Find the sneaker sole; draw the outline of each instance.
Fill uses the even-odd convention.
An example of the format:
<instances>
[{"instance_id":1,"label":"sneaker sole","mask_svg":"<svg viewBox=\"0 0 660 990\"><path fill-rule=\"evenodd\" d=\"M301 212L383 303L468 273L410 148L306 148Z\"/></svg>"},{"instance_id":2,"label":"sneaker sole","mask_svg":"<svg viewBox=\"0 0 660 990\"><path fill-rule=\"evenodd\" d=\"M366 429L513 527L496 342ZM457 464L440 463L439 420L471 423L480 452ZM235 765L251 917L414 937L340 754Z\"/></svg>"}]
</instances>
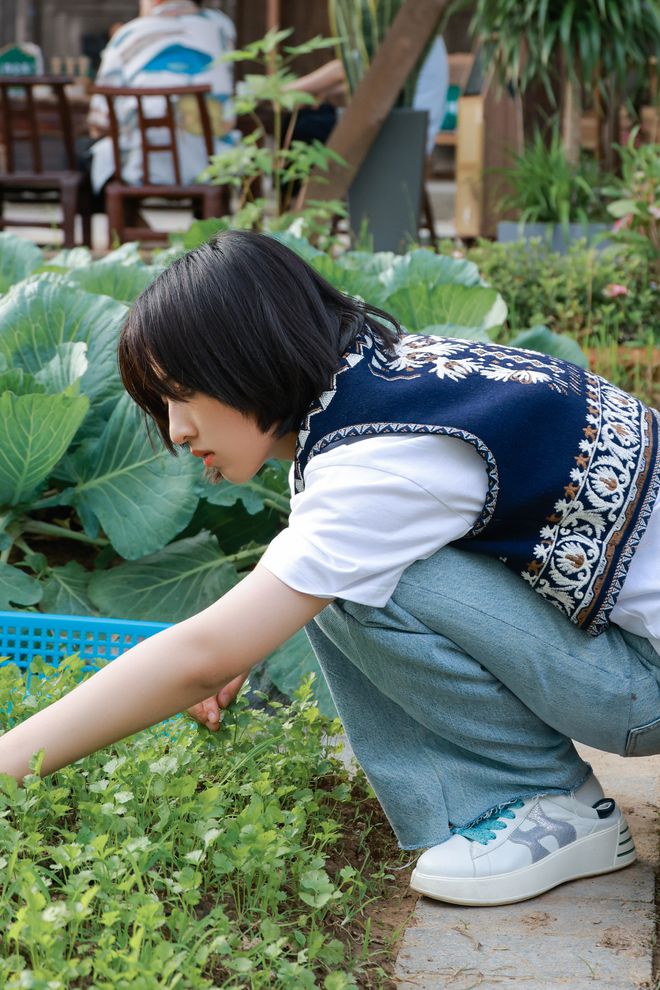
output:
<instances>
[{"instance_id":1,"label":"sneaker sole","mask_svg":"<svg viewBox=\"0 0 660 990\"><path fill-rule=\"evenodd\" d=\"M610 828L596 832L554 852L528 867L514 872L487 877L460 878L435 876L413 871L410 883L412 889L431 898L451 903L473 906L494 906L522 901L539 895L559 885L572 880L609 873L627 867L635 861L637 852L626 819L621 815L618 822Z\"/></svg>"}]
</instances>

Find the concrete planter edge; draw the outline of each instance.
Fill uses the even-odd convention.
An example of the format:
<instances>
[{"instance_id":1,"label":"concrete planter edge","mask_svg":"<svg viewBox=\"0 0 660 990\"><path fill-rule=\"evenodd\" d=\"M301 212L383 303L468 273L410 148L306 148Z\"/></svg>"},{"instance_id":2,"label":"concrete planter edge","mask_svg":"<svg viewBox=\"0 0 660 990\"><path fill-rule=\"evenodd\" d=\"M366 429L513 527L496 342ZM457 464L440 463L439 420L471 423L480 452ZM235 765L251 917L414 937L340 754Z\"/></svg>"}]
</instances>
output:
<instances>
[{"instance_id":1,"label":"concrete planter edge","mask_svg":"<svg viewBox=\"0 0 660 990\"><path fill-rule=\"evenodd\" d=\"M610 224L602 223L570 223L567 232L561 224L541 223L525 223L517 221L500 221L497 225L497 241L503 243L522 242L528 242L534 239L541 239L551 250L561 254L567 253L569 245L577 241L586 239L589 246L600 250L610 245L610 240L594 242L598 236L611 230Z\"/></svg>"}]
</instances>

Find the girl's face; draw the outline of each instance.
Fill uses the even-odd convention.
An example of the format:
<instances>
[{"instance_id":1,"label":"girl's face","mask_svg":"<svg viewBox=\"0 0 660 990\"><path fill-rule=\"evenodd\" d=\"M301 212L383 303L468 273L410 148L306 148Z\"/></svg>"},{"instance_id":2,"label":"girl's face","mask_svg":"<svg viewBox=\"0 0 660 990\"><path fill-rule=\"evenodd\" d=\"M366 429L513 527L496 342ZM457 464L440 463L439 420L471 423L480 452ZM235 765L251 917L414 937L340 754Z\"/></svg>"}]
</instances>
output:
<instances>
[{"instance_id":1,"label":"girl's face","mask_svg":"<svg viewBox=\"0 0 660 990\"><path fill-rule=\"evenodd\" d=\"M203 393L194 393L189 399L179 400L166 399L169 419L169 431L172 442L178 445L187 444L194 455L202 459L211 480L217 482L224 478L234 483L243 483L251 479L268 459L273 457L292 459L295 452L296 435L292 433L282 438L275 437L273 432L265 433L260 430L253 418L242 413Z\"/></svg>"}]
</instances>

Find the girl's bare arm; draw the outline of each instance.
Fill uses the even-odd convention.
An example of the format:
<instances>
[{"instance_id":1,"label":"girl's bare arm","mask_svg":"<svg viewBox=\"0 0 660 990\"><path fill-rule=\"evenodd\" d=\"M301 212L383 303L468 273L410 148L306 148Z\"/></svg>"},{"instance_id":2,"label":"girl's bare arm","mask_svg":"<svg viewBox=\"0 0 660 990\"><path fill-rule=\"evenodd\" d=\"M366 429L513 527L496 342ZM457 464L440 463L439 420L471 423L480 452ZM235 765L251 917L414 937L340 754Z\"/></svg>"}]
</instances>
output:
<instances>
[{"instance_id":1,"label":"girl's bare arm","mask_svg":"<svg viewBox=\"0 0 660 990\"><path fill-rule=\"evenodd\" d=\"M41 772L43 776L194 705L213 694L269 654L303 626L328 604L328 600L294 591L260 566L206 610L145 640L103 668L58 701L35 714L0 737L0 773L8 773L20 781L29 771L29 759L40 749L46 750Z\"/></svg>"}]
</instances>

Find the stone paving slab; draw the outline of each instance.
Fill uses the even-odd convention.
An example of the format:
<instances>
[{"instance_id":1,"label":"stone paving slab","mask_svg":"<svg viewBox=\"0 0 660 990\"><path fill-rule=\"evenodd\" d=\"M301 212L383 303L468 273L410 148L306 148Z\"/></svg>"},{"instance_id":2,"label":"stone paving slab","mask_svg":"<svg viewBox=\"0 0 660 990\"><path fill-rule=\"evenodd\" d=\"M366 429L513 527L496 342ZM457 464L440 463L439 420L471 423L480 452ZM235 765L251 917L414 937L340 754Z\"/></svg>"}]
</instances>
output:
<instances>
[{"instance_id":1,"label":"stone paving slab","mask_svg":"<svg viewBox=\"0 0 660 990\"><path fill-rule=\"evenodd\" d=\"M635 865L613 874L575 881L521 904L489 908L474 908L446 905L420 897L412 924L404 936L395 968L399 990L594 990L595 985L620 990L652 990L653 950L655 939L655 870L658 865L658 801L660 757L626 760L580 746L581 755L591 763L607 794L615 797L627 815L636 841L639 859Z\"/></svg>"}]
</instances>

